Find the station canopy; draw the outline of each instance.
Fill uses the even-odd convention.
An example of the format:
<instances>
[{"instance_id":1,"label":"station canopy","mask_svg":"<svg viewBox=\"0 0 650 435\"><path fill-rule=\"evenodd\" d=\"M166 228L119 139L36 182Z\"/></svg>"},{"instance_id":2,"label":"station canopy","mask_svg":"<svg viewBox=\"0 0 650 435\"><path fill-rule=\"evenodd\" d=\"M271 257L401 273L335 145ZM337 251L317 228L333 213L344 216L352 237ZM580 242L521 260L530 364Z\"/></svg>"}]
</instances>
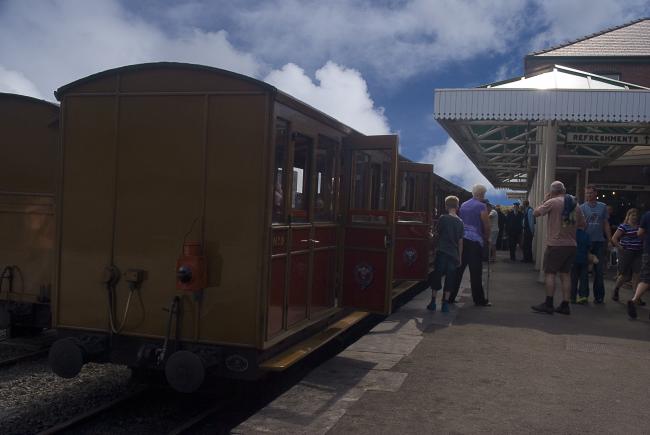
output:
<instances>
[{"instance_id":1,"label":"station canopy","mask_svg":"<svg viewBox=\"0 0 650 435\"><path fill-rule=\"evenodd\" d=\"M649 161L650 154L650 89L559 65L555 65L526 76L469 89L435 89L434 117L478 168L495 187L528 191L538 164L538 153L541 142L541 128L552 123L557 124L557 170L598 169L621 159L621 164L639 164L639 159Z\"/></svg>"}]
</instances>

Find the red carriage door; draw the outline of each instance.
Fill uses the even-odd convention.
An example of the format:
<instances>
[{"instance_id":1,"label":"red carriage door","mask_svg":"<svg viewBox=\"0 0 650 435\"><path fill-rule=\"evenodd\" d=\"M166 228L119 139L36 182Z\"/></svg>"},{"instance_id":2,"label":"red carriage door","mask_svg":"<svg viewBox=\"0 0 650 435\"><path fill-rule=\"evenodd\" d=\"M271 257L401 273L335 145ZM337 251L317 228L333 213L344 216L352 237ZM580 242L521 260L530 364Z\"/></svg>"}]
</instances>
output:
<instances>
[{"instance_id":1,"label":"red carriage door","mask_svg":"<svg viewBox=\"0 0 650 435\"><path fill-rule=\"evenodd\" d=\"M429 235L431 223L433 187L432 182L433 166L429 164L422 164L406 162L399 162L397 189L397 215L394 260L394 280L425 280L428 274L430 244Z\"/></svg>"},{"instance_id":2,"label":"red carriage door","mask_svg":"<svg viewBox=\"0 0 650 435\"><path fill-rule=\"evenodd\" d=\"M398 137L394 135L364 136L348 138L346 142L345 167L346 175L344 187L347 199L344 226L343 266L342 271L342 297L343 305L378 313L388 314L391 309L393 242L394 231L395 191L395 184L397 173L397 155Z\"/></svg>"}]
</instances>

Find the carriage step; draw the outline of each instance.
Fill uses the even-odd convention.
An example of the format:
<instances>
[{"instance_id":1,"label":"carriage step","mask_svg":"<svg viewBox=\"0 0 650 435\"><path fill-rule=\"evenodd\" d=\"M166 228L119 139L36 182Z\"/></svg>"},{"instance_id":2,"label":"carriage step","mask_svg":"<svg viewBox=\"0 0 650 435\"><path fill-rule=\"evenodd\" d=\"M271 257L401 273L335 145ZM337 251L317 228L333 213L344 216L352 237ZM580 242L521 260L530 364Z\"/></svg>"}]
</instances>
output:
<instances>
[{"instance_id":1,"label":"carriage step","mask_svg":"<svg viewBox=\"0 0 650 435\"><path fill-rule=\"evenodd\" d=\"M416 285L420 283L420 281L404 281L395 286L392 290L392 294L391 296L393 300Z\"/></svg>"},{"instance_id":2,"label":"carriage step","mask_svg":"<svg viewBox=\"0 0 650 435\"><path fill-rule=\"evenodd\" d=\"M370 313L361 311L356 311L330 325L324 330L302 342L301 342L261 364L260 368L264 370L275 371L281 371L286 369L321 347L371 314Z\"/></svg>"}]
</instances>

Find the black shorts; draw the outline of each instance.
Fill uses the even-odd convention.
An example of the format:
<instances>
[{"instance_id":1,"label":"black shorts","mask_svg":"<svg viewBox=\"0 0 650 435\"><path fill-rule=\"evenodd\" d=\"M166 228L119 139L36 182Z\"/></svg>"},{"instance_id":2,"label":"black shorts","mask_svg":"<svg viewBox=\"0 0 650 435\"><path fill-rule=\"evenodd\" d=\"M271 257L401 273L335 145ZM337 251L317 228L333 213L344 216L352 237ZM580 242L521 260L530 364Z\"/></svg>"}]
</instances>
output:
<instances>
[{"instance_id":1,"label":"black shorts","mask_svg":"<svg viewBox=\"0 0 650 435\"><path fill-rule=\"evenodd\" d=\"M570 273L572 266L574 262L577 250L575 246L547 246L544 255L544 273Z\"/></svg>"},{"instance_id":2,"label":"black shorts","mask_svg":"<svg viewBox=\"0 0 650 435\"><path fill-rule=\"evenodd\" d=\"M642 256L641 265L640 277L640 281L645 283L650 284L650 255L646 253L645 252Z\"/></svg>"},{"instance_id":3,"label":"black shorts","mask_svg":"<svg viewBox=\"0 0 650 435\"><path fill-rule=\"evenodd\" d=\"M619 266L618 270L621 275L628 278L633 274L640 273L641 268L641 264L642 250L635 250L619 249L619 255L618 262Z\"/></svg>"}]
</instances>

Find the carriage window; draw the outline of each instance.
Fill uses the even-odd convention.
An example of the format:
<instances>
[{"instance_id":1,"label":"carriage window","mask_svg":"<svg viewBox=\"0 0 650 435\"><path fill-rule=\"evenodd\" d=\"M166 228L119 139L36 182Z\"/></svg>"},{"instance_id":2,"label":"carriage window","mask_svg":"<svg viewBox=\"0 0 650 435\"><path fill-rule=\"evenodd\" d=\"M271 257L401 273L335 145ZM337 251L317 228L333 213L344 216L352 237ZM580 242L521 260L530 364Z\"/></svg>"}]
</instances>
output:
<instances>
[{"instance_id":1,"label":"carriage window","mask_svg":"<svg viewBox=\"0 0 650 435\"><path fill-rule=\"evenodd\" d=\"M398 209L400 213L398 217L399 221L410 221L421 222L424 218L424 214L427 210L427 206L428 200L427 196L428 192L427 185L428 179L426 175L421 173L406 171L401 171L399 176L398 195Z\"/></svg>"},{"instance_id":2,"label":"carriage window","mask_svg":"<svg viewBox=\"0 0 650 435\"><path fill-rule=\"evenodd\" d=\"M319 221L334 221L335 176L336 141L320 136L316 153L316 177L315 181L316 187L316 192L314 208L314 220Z\"/></svg>"},{"instance_id":3,"label":"carriage window","mask_svg":"<svg viewBox=\"0 0 650 435\"><path fill-rule=\"evenodd\" d=\"M279 119L276 122L276 136L275 159L274 173L273 214L272 218L273 223L285 223L286 219L286 214L284 211L284 194L286 183L286 174L284 169L286 165L286 160L288 144L288 135L289 125L287 121Z\"/></svg>"},{"instance_id":4,"label":"carriage window","mask_svg":"<svg viewBox=\"0 0 650 435\"><path fill-rule=\"evenodd\" d=\"M390 153L382 150L366 150L364 151L355 151L354 156L354 172L352 202L352 208L370 210L384 210L388 209L390 178L392 164Z\"/></svg>"},{"instance_id":5,"label":"carriage window","mask_svg":"<svg viewBox=\"0 0 650 435\"><path fill-rule=\"evenodd\" d=\"M304 222L308 220L310 175L310 165L312 145L312 139L301 135L297 135L295 141L294 149L293 168L292 193L291 199L292 215L297 222Z\"/></svg>"}]
</instances>

